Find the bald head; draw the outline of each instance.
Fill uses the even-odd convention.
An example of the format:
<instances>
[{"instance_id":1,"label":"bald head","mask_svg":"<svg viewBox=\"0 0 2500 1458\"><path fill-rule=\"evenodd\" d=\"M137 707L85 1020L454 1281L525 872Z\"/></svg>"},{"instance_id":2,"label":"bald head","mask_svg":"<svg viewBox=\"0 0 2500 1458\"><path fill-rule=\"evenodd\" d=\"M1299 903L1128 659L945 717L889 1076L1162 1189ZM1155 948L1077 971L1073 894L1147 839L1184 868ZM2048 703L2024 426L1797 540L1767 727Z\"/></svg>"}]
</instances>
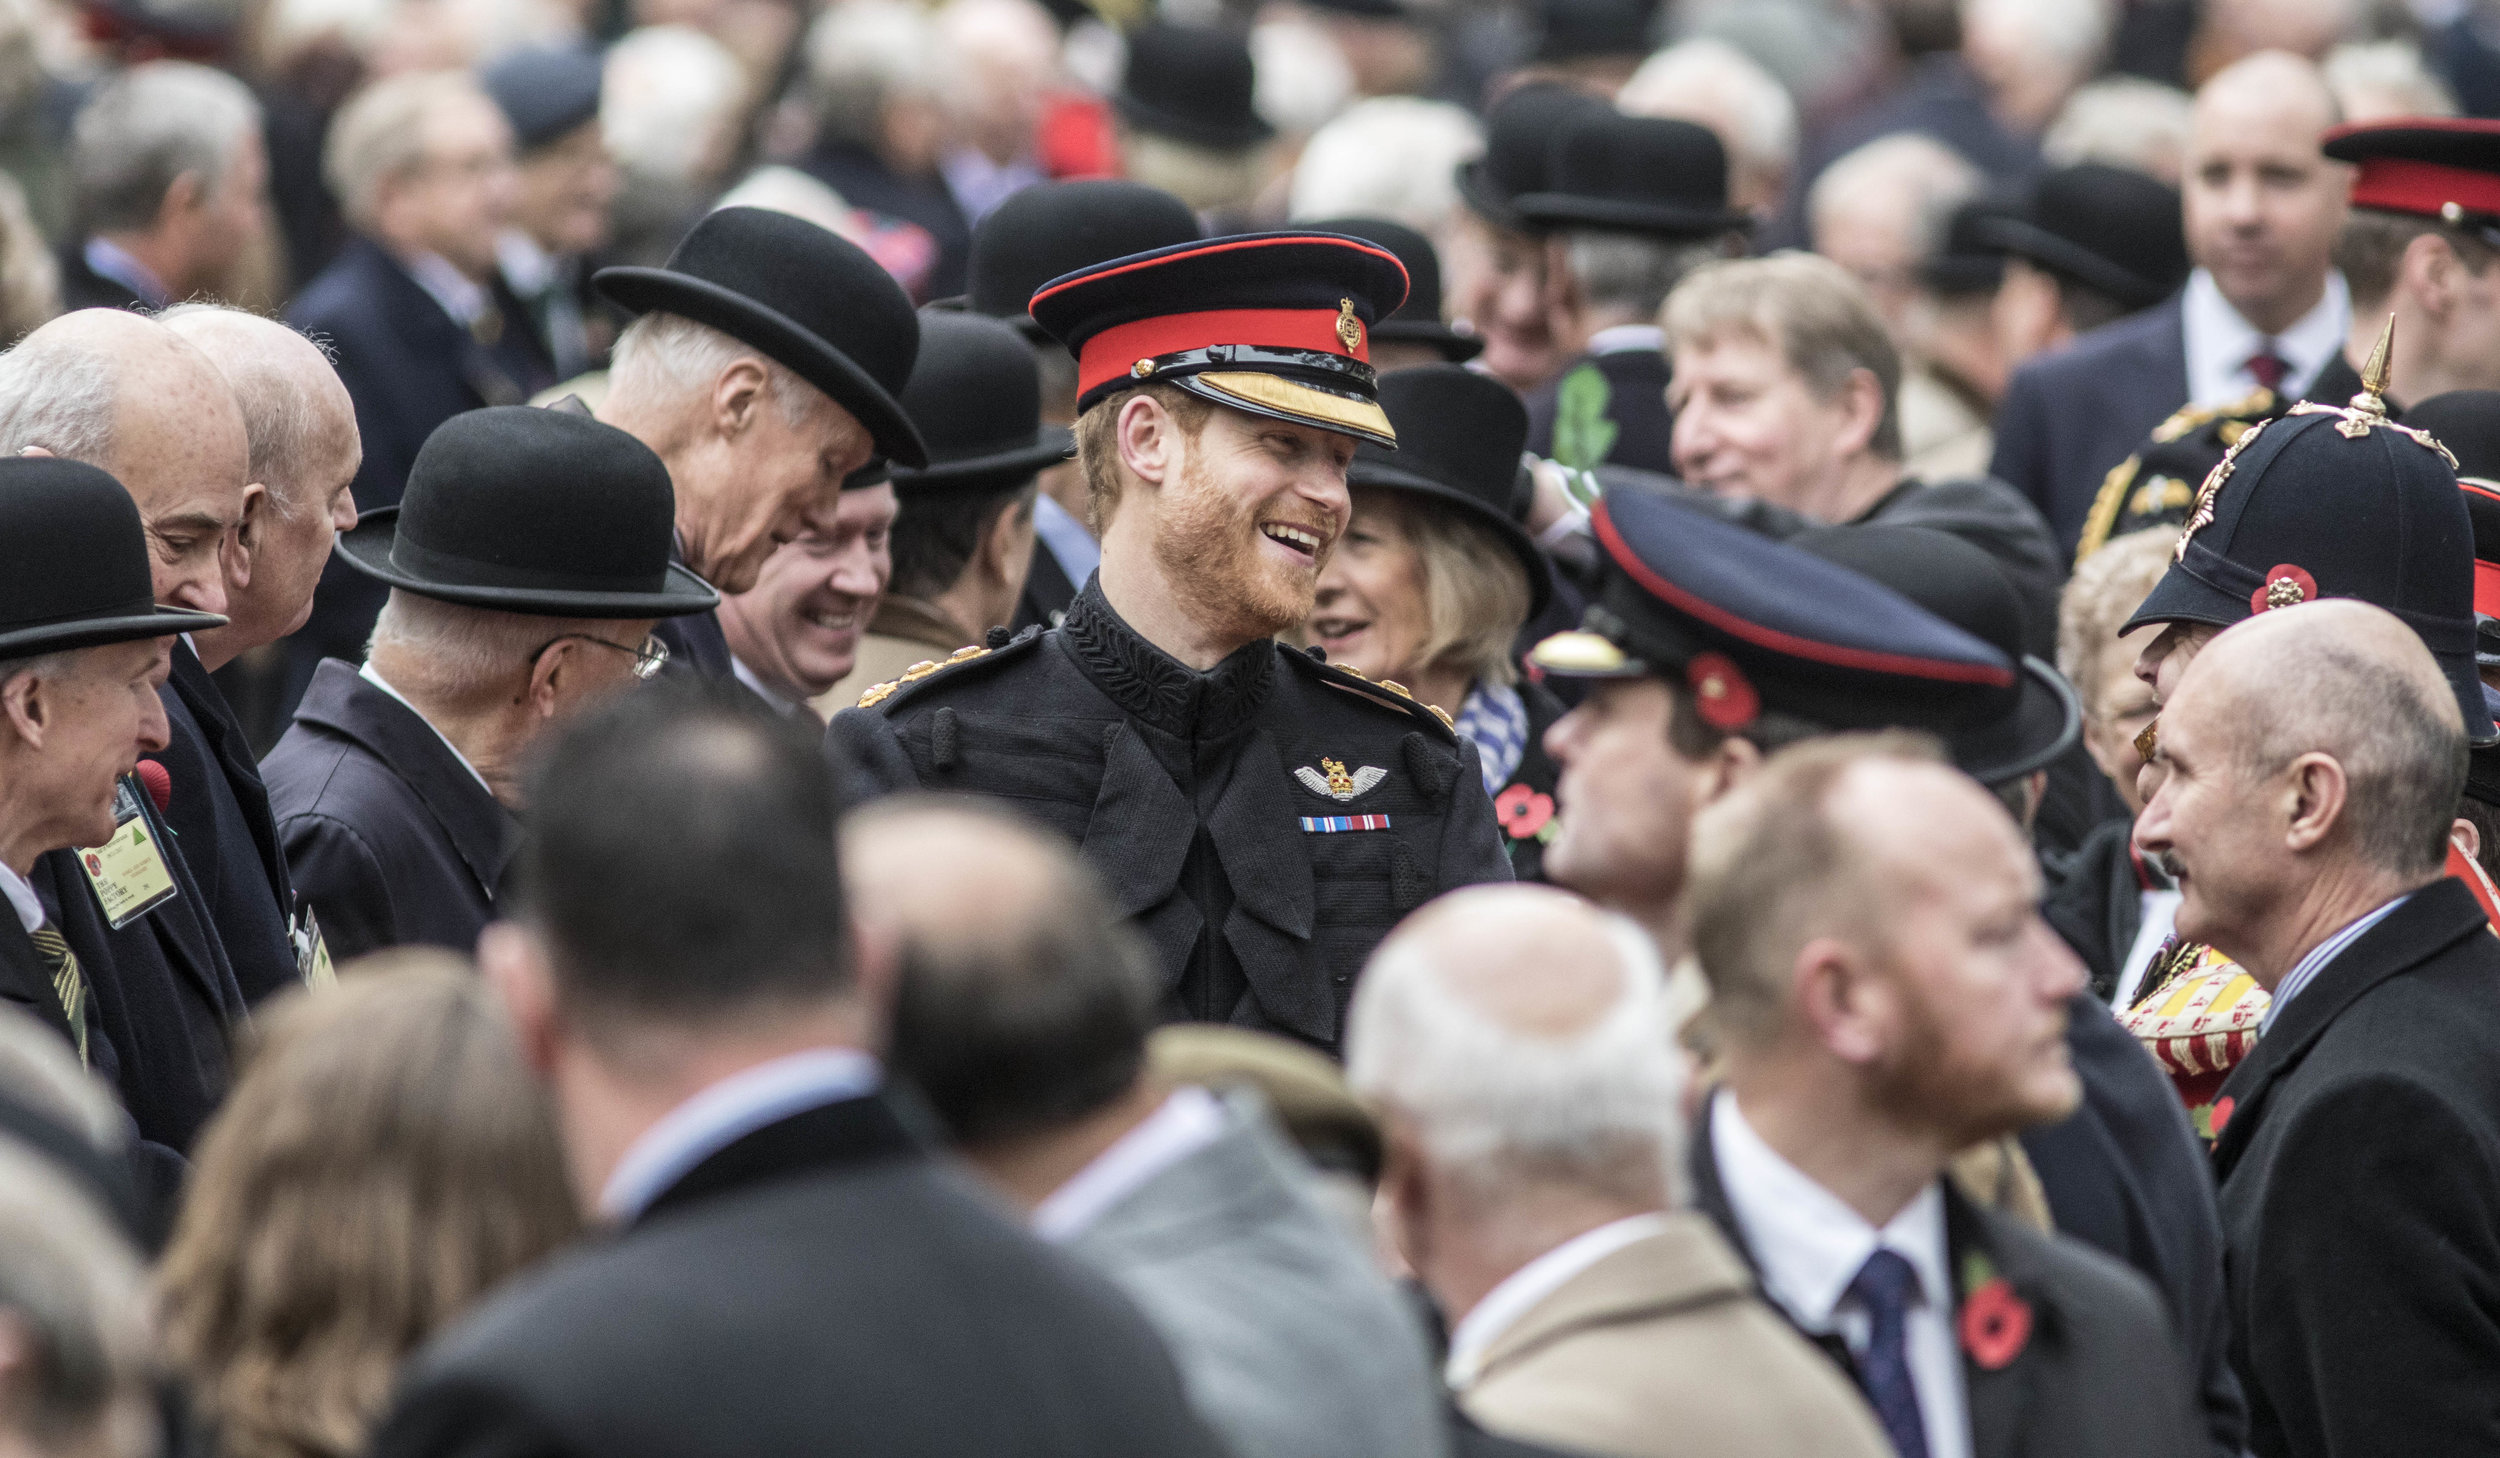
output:
<instances>
[{"instance_id":1,"label":"bald head","mask_svg":"<svg viewBox=\"0 0 2500 1458\"><path fill-rule=\"evenodd\" d=\"M274 510L287 519L326 509L332 493L353 475L362 458L352 400L328 357L306 337L281 322L224 306L186 303L159 316L166 327L199 350L218 369L236 397L247 435L248 479L268 488Z\"/></svg>"},{"instance_id":2,"label":"bald head","mask_svg":"<svg viewBox=\"0 0 2500 1458\"><path fill-rule=\"evenodd\" d=\"M2321 70L2308 60L2277 50L2246 57L2218 73L2198 92L2192 114L2182 191L2187 241L2194 260L2210 272L2226 300L2261 332L2281 333L2315 305L2324 290L2334 240L2345 216L2349 169L2322 156L2319 136L2339 119L2337 105Z\"/></svg>"},{"instance_id":3,"label":"bald head","mask_svg":"<svg viewBox=\"0 0 2500 1458\"><path fill-rule=\"evenodd\" d=\"M1136 1085L1159 993L1144 944L1123 922L1093 875L1064 844L1001 814L942 800L885 803L853 815L844 830L845 883L867 941L892 948L897 968L889 1064L921 1089L958 1143L981 1146L1054 1131L1108 1105Z\"/></svg>"}]
</instances>

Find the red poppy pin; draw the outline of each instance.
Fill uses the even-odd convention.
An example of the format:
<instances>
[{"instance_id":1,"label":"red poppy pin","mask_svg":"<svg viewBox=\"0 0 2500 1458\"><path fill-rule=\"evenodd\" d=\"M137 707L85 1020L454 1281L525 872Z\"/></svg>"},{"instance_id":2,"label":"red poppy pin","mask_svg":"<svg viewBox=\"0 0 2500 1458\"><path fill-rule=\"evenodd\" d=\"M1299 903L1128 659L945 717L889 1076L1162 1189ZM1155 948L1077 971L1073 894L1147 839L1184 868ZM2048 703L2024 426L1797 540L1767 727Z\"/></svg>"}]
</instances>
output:
<instances>
[{"instance_id":1,"label":"red poppy pin","mask_svg":"<svg viewBox=\"0 0 2500 1458\"><path fill-rule=\"evenodd\" d=\"M2032 1308L1992 1266L1984 1256L1974 1254L1966 1259L1963 1275L1964 1292L1959 1320L1959 1337L1964 1350L1982 1370L2000 1371L2017 1358L2028 1343L2033 1324Z\"/></svg>"},{"instance_id":2,"label":"red poppy pin","mask_svg":"<svg viewBox=\"0 0 2500 1458\"><path fill-rule=\"evenodd\" d=\"M1696 696L1698 714L1706 724L1723 731L1735 731L1750 725L1760 713L1759 695L1739 667L1731 660L1717 653L1702 653L1689 660L1685 675Z\"/></svg>"},{"instance_id":3,"label":"red poppy pin","mask_svg":"<svg viewBox=\"0 0 2500 1458\"><path fill-rule=\"evenodd\" d=\"M2220 1137L2235 1111L2235 1098L2227 1095L2215 1100L2210 1107L2209 1118L2209 1129L2211 1137Z\"/></svg>"},{"instance_id":4,"label":"red poppy pin","mask_svg":"<svg viewBox=\"0 0 2500 1458\"><path fill-rule=\"evenodd\" d=\"M2251 605L2253 613L2262 613L2312 600L2318 596L2315 580L2308 572L2294 564L2278 564L2266 572L2264 584L2251 594Z\"/></svg>"},{"instance_id":5,"label":"red poppy pin","mask_svg":"<svg viewBox=\"0 0 2500 1458\"><path fill-rule=\"evenodd\" d=\"M1493 800L1498 822L1512 839L1526 839L1537 835L1553 817L1554 803L1550 795L1536 791L1531 785L1521 783L1509 786Z\"/></svg>"}]
</instances>

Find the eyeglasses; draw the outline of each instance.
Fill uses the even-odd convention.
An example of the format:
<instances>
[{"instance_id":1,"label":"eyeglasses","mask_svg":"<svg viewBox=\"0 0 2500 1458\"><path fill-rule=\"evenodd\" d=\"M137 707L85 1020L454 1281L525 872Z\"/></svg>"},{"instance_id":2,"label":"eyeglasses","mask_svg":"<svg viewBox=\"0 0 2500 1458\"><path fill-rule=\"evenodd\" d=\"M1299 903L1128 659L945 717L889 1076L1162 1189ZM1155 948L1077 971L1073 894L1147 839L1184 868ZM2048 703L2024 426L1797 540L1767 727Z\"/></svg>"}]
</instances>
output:
<instances>
[{"instance_id":1,"label":"eyeglasses","mask_svg":"<svg viewBox=\"0 0 2500 1458\"><path fill-rule=\"evenodd\" d=\"M670 653L666 644L655 635L647 636L638 647L630 647L587 633L570 633L553 638L540 645L529 657L532 662L556 643L577 639L631 655L634 660L631 671L637 680L650 680L670 661Z\"/></svg>"}]
</instances>

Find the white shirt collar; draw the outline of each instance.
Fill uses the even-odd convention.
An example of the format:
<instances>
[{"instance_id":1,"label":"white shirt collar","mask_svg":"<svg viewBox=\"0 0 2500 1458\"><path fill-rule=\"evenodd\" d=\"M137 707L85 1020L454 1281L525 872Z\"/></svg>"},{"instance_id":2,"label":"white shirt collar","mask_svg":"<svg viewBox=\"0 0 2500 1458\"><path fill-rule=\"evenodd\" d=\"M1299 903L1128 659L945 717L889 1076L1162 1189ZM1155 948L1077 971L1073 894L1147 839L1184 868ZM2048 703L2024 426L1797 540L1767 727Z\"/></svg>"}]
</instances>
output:
<instances>
[{"instance_id":1,"label":"white shirt collar","mask_svg":"<svg viewBox=\"0 0 2500 1458\"><path fill-rule=\"evenodd\" d=\"M1667 1228L1667 1216L1654 1212L1619 1219L1581 1233L1521 1266L1478 1300L1452 1330L1444 1372L1447 1386L1461 1393L1476 1381L1486 1355L1499 1338L1538 1305L1583 1272L1618 1251Z\"/></svg>"},{"instance_id":2,"label":"white shirt collar","mask_svg":"<svg viewBox=\"0 0 2500 1458\"><path fill-rule=\"evenodd\" d=\"M1835 1310L1877 1245L1887 1246L1908 1259L1919 1279L1922 1299L1930 1306L1949 1310L1952 1304L1940 1185L1933 1183L1880 1230L1770 1147L1743 1117L1731 1092L1712 1101L1711 1134L1727 1196L1760 1266L1765 1289L1806 1328L1822 1332L1835 1329Z\"/></svg>"},{"instance_id":3,"label":"white shirt collar","mask_svg":"<svg viewBox=\"0 0 2500 1458\"><path fill-rule=\"evenodd\" d=\"M122 285L151 305L161 307L172 301L169 289L153 271L126 250L97 234L88 238L82 250L83 260L91 271Z\"/></svg>"},{"instance_id":4,"label":"white shirt collar","mask_svg":"<svg viewBox=\"0 0 2500 1458\"><path fill-rule=\"evenodd\" d=\"M801 1112L874 1092L883 1075L877 1060L855 1049L821 1048L792 1053L745 1069L710 1085L665 1114L628 1147L598 1196L600 1214L620 1223L637 1215L653 1200L712 1155L750 1133Z\"/></svg>"},{"instance_id":5,"label":"white shirt collar","mask_svg":"<svg viewBox=\"0 0 2500 1458\"><path fill-rule=\"evenodd\" d=\"M426 252L412 255L399 260L409 276L436 301L454 321L467 328L491 309L489 292L436 253Z\"/></svg>"},{"instance_id":6,"label":"white shirt collar","mask_svg":"<svg viewBox=\"0 0 2500 1458\"><path fill-rule=\"evenodd\" d=\"M1170 1095L1154 1112L1114 1142L1034 1208L1031 1227L1043 1239L1059 1244L1076 1238L1119 1202L1164 1170L1223 1135L1229 1119L1220 1100L1204 1088L1186 1085Z\"/></svg>"},{"instance_id":7,"label":"white shirt collar","mask_svg":"<svg viewBox=\"0 0 2500 1458\"><path fill-rule=\"evenodd\" d=\"M2260 385L2245 364L2270 338L2244 319L2221 293L2211 274L2201 267L2193 272L2182 296L2182 324L2190 404L2208 406L2227 404L2254 392ZM2314 385L2320 373L2339 354L2350 332L2351 306L2347 284L2339 271L2330 270L2319 302L2282 333L2270 337L2273 349L2290 367L2279 389L2284 398L2298 398Z\"/></svg>"},{"instance_id":8,"label":"white shirt collar","mask_svg":"<svg viewBox=\"0 0 2500 1458\"><path fill-rule=\"evenodd\" d=\"M744 661L733 654L731 659L734 678L763 699L779 713L786 717L794 713L797 706L784 695L761 679Z\"/></svg>"},{"instance_id":9,"label":"white shirt collar","mask_svg":"<svg viewBox=\"0 0 2500 1458\"><path fill-rule=\"evenodd\" d=\"M507 228L498 235L496 246L500 270L515 292L526 298L535 296L557 282L558 259L544 249L527 231L519 228Z\"/></svg>"},{"instance_id":10,"label":"white shirt collar","mask_svg":"<svg viewBox=\"0 0 2500 1458\"><path fill-rule=\"evenodd\" d=\"M359 667L359 675L408 709L435 734L445 748L472 776L480 788L492 796L492 789L472 763L426 717L418 708L378 674L368 661Z\"/></svg>"},{"instance_id":11,"label":"white shirt collar","mask_svg":"<svg viewBox=\"0 0 2500 1458\"><path fill-rule=\"evenodd\" d=\"M1663 329L1657 325L1636 323L1613 326L1599 330L1589 337L1585 352L1591 356L1636 352L1659 352L1663 346Z\"/></svg>"},{"instance_id":12,"label":"white shirt collar","mask_svg":"<svg viewBox=\"0 0 2500 1458\"><path fill-rule=\"evenodd\" d=\"M0 896L4 896L15 912L24 929L30 934L43 925L47 918L39 897L29 881L4 864L0 864Z\"/></svg>"}]
</instances>

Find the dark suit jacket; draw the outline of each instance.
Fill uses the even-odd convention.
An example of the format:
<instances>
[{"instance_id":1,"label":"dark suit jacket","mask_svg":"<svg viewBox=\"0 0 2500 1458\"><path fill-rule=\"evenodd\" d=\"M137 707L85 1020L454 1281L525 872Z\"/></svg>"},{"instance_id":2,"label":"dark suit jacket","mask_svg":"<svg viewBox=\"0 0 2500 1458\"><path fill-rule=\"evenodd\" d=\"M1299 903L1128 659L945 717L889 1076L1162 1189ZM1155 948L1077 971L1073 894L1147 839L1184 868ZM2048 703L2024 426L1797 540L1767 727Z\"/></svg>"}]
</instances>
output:
<instances>
[{"instance_id":1,"label":"dark suit jacket","mask_svg":"<svg viewBox=\"0 0 2500 1458\"><path fill-rule=\"evenodd\" d=\"M1078 588L1047 544L1036 540L1025 588L1010 629L1019 632L1029 626L1047 628L1055 626L1073 603Z\"/></svg>"},{"instance_id":2,"label":"dark suit jacket","mask_svg":"<svg viewBox=\"0 0 2500 1458\"><path fill-rule=\"evenodd\" d=\"M254 1003L300 981L289 929L295 898L268 799L244 730L191 647L178 640L173 646L171 674L160 692L169 719L169 748L156 756L170 774L173 792L163 813L201 889L206 916L222 942L246 1000Z\"/></svg>"},{"instance_id":3,"label":"dark suit jacket","mask_svg":"<svg viewBox=\"0 0 2500 1458\"><path fill-rule=\"evenodd\" d=\"M1604 414L1617 428L1617 438L1600 463L1674 474L1671 447L1673 420L1664 396L1672 375L1668 362L1657 349L1625 349L1580 358L1564 369L1563 373L1527 398L1530 420L1529 450L1541 456L1552 456L1562 383L1583 365L1594 366L1609 387Z\"/></svg>"},{"instance_id":4,"label":"dark suit jacket","mask_svg":"<svg viewBox=\"0 0 2500 1458\"><path fill-rule=\"evenodd\" d=\"M2118 819L2097 826L2072 854L2056 858L2048 868L2049 888L2042 905L2043 917L2086 965L2091 994L2105 1004L2116 991L2117 978L2141 928L2144 884L2130 850L2132 819Z\"/></svg>"},{"instance_id":5,"label":"dark suit jacket","mask_svg":"<svg viewBox=\"0 0 2500 1458\"><path fill-rule=\"evenodd\" d=\"M517 838L517 824L423 718L341 661L322 663L288 732L263 763L277 826L301 896L316 912L334 960L405 943L436 945L468 955L493 912L493 898Z\"/></svg>"},{"instance_id":6,"label":"dark suit jacket","mask_svg":"<svg viewBox=\"0 0 2500 1458\"><path fill-rule=\"evenodd\" d=\"M97 272L86 262L83 236L62 249L57 254L63 310L70 311L88 308L151 309L159 307L155 301L143 298L125 284Z\"/></svg>"},{"instance_id":7,"label":"dark suit jacket","mask_svg":"<svg viewBox=\"0 0 2500 1458\"><path fill-rule=\"evenodd\" d=\"M287 322L331 344L336 367L353 400L364 456L352 489L360 511L397 503L418 450L436 427L455 414L484 406L519 404L555 381L531 337L524 310L498 282L493 291L505 322L493 346L485 344L459 323L374 241L359 236L289 305ZM289 709L324 656L359 661L387 589L333 558L324 570L311 619L289 642Z\"/></svg>"},{"instance_id":8,"label":"dark suit jacket","mask_svg":"<svg viewBox=\"0 0 2500 1458\"><path fill-rule=\"evenodd\" d=\"M0 1002L17 1008L74 1045L76 1040L51 972L10 906L0 903Z\"/></svg>"},{"instance_id":9,"label":"dark suit jacket","mask_svg":"<svg viewBox=\"0 0 2500 1458\"><path fill-rule=\"evenodd\" d=\"M2064 552L2071 557L2102 479L2188 398L2181 300L2177 294L2163 303L2081 335L2063 349L2029 361L2016 370L1998 407L1990 474L2023 492L2048 520Z\"/></svg>"},{"instance_id":10,"label":"dark suit jacket","mask_svg":"<svg viewBox=\"0 0 2500 1458\"><path fill-rule=\"evenodd\" d=\"M2444 877L2426 886L2347 947L2278 1012L2274 1024L2224 1083L2214 1112L2234 1359L2250 1394L2252 1450L2262 1458L2397 1454L2415 1458L2500 1453L2500 1103L2500 946L2465 884Z\"/></svg>"},{"instance_id":11,"label":"dark suit jacket","mask_svg":"<svg viewBox=\"0 0 2500 1458\"><path fill-rule=\"evenodd\" d=\"M886 1099L874 1095L810 1109L744 1137L696 1167L618 1238L582 1250L508 1287L419 1356L371 1450L379 1458L679 1458L851 1453L897 1458L1212 1458L1221 1451L1190 1411L1173 1363L1141 1315L1104 1281L1009 1223L990 1201L933 1160Z\"/></svg>"},{"instance_id":12,"label":"dark suit jacket","mask_svg":"<svg viewBox=\"0 0 2500 1458\"><path fill-rule=\"evenodd\" d=\"M1944 1188L1950 1266L1961 1273L1975 1255L1984 1258L2031 1310L2030 1337L2004 1366L1989 1371L1965 1353L1963 1368L1974 1458L2085 1458L2180 1458L2208 1451L2194 1412L2184 1357L2159 1299L2139 1275L2076 1240L2047 1236L1965 1199L1948 1179ZM1721 1184L1705 1114L1697 1123L1691 1158L1696 1207L1710 1215L1751 1267L1760 1267ZM1855 1378L1854 1364L1839 1338L1808 1333L1808 1337Z\"/></svg>"}]
</instances>

